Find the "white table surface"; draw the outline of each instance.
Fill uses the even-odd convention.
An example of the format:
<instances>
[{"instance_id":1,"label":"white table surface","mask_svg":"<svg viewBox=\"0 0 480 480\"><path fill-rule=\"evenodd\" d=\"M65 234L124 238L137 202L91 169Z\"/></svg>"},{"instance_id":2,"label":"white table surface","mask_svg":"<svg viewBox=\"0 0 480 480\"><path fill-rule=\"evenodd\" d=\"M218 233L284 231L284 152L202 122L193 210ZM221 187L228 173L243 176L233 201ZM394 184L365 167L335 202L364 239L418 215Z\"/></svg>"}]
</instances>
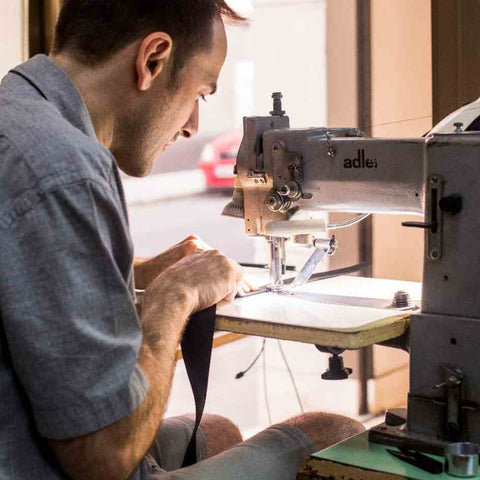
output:
<instances>
[{"instance_id":1,"label":"white table surface","mask_svg":"<svg viewBox=\"0 0 480 480\"><path fill-rule=\"evenodd\" d=\"M231 304L217 310L217 329L227 331L285 339L330 346L355 349L394 338L405 332L411 313L389 308L373 308L366 306L356 306L371 303L375 305L389 305L396 291L403 290L409 292L413 302L419 306L421 298L421 283L346 276L313 282L297 289L292 293L264 293L250 297L237 299ZM268 276L265 272L257 273L253 283L268 282ZM328 298L328 303L321 302L322 298Z\"/></svg>"}]
</instances>

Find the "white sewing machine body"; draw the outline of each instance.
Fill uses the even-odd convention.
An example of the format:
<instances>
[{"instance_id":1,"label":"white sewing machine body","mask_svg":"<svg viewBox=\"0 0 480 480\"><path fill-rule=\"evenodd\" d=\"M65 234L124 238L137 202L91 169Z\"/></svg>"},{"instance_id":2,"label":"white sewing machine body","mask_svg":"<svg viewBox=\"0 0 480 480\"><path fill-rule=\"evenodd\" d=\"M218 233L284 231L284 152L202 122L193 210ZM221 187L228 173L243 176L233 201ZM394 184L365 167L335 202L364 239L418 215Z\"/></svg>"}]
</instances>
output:
<instances>
[{"instance_id":1,"label":"white sewing machine body","mask_svg":"<svg viewBox=\"0 0 480 480\"><path fill-rule=\"evenodd\" d=\"M366 139L358 130L321 128L292 130L278 103L271 116L244 118L244 137L237 161L237 181L233 202L226 207L224 213L245 219L246 235L265 236L277 246L272 255L273 264L283 255L278 247L286 238L312 242L329 229L323 220L316 220L316 211L407 214L425 215L425 221L411 222L405 226L425 228L425 250L421 312L412 314L409 333L411 373L407 424L397 416L388 416L390 424L370 432L371 440L438 453L450 442L459 440L480 443L480 372L477 366L477 352L480 341L480 199L480 133L462 131L461 123L473 124L480 111L466 107L448 118L436 130L450 133L432 133L423 138L405 139ZM281 268L278 264L275 270L278 281Z\"/></svg>"}]
</instances>

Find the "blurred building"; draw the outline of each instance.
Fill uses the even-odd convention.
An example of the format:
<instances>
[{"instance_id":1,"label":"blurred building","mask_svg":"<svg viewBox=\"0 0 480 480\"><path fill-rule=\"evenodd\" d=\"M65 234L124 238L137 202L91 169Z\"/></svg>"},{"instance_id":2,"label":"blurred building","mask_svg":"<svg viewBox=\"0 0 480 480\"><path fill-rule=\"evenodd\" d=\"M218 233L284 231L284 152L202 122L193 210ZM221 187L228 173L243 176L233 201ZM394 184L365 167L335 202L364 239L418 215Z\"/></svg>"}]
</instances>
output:
<instances>
[{"instance_id":1,"label":"blurred building","mask_svg":"<svg viewBox=\"0 0 480 480\"><path fill-rule=\"evenodd\" d=\"M201 119L201 132L206 134L217 133L221 131L242 129L242 116L261 114L271 111L271 92L282 91L284 95L284 104L294 126L323 126L326 122L327 107L326 66L326 0L231 0L231 5L249 17L250 21L246 26L228 26L229 52L220 83L218 94L208 100L208 104L202 108Z\"/></svg>"}]
</instances>

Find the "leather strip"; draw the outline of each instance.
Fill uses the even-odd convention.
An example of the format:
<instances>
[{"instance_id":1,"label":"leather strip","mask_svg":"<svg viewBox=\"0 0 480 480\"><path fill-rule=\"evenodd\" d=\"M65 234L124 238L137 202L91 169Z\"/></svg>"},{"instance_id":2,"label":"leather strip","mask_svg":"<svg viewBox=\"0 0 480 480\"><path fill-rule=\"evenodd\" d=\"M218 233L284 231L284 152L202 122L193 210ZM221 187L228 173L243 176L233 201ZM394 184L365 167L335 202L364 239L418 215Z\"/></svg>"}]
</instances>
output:
<instances>
[{"instance_id":1,"label":"leather strip","mask_svg":"<svg viewBox=\"0 0 480 480\"><path fill-rule=\"evenodd\" d=\"M209 374L216 315L216 307L215 305L203 311L193 314L187 326L181 344L182 353L186 369L194 397L196 410L196 416L194 429L184 457L182 468L195 464L197 462L196 441L196 436L204 410L208 386Z\"/></svg>"}]
</instances>

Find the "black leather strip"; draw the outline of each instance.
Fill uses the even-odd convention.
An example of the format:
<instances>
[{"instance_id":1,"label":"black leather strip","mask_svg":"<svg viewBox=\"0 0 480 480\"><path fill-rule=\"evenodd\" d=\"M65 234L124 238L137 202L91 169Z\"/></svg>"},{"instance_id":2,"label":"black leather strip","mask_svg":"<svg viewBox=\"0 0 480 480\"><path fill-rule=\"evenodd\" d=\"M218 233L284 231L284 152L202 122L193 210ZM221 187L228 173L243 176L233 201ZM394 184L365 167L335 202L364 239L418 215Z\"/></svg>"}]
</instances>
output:
<instances>
[{"instance_id":1,"label":"black leather strip","mask_svg":"<svg viewBox=\"0 0 480 480\"><path fill-rule=\"evenodd\" d=\"M187 467L197 462L196 445L196 436L204 410L208 385L209 374L216 314L216 306L213 306L208 309L194 314L191 318L187 326L181 343L182 353L186 369L194 396L196 411L196 418L193 433L186 451L182 467Z\"/></svg>"}]
</instances>

